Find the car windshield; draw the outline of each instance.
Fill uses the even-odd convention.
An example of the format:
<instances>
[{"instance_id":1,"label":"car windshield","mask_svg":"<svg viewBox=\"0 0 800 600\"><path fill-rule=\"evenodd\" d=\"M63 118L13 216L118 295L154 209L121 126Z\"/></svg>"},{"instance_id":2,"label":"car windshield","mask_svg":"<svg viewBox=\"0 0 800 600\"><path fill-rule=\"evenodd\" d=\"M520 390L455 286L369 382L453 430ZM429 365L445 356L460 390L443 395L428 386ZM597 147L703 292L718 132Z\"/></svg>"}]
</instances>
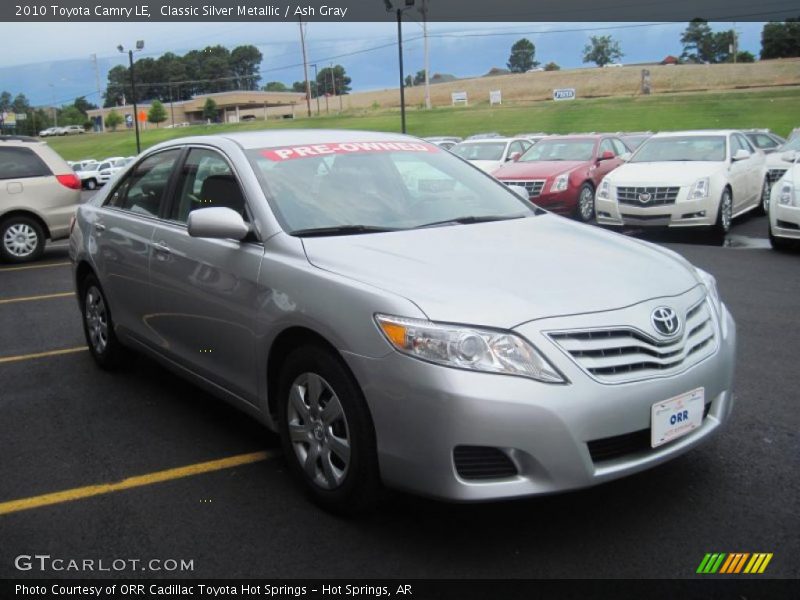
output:
<instances>
[{"instance_id":1,"label":"car windshield","mask_svg":"<svg viewBox=\"0 0 800 600\"><path fill-rule=\"evenodd\" d=\"M713 161L720 162L726 159L726 141L725 136L714 135L702 136L697 136L674 136L659 138L651 138L640 146L629 162L633 163L642 162L702 161Z\"/></svg>"},{"instance_id":2,"label":"car windshield","mask_svg":"<svg viewBox=\"0 0 800 600\"><path fill-rule=\"evenodd\" d=\"M779 150L783 152L788 151L800 151L800 136L796 136L782 146Z\"/></svg>"},{"instance_id":3,"label":"car windshield","mask_svg":"<svg viewBox=\"0 0 800 600\"><path fill-rule=\"evenodd\" d=\"M495 161L502 160L504 150L506 146L506 142L481 142L479 143L458 144L449 150L458 156L467 160L480 160Z\"/></svg>"},{"instance_id":4,"label":"car windshield","mask_svg":"<svg viewBox=\"0 0 800 600\"><path fill-rule=\"evenodd\" d=\"M515 218L534 215L535 208L494 179L472 168L435 145L415 142L386 142L343 143L256 149L247 151L249 159L282 226L290 233L331 230L329 234L369 232L353 229L392 230Z\"/></svg>"},{"instance_id":5,"label":"car windshield","mask_svg":"<svg viewBox=\"0 0 800 600\"><path fill-rule=\"evenodd\" d=\"M595 141L583 139L567 140L569 139L551 140L544 139L533 146L518 159L518 162L549 161L588 161L592 159L594 153Z\"/></svg>"}]
</instances>

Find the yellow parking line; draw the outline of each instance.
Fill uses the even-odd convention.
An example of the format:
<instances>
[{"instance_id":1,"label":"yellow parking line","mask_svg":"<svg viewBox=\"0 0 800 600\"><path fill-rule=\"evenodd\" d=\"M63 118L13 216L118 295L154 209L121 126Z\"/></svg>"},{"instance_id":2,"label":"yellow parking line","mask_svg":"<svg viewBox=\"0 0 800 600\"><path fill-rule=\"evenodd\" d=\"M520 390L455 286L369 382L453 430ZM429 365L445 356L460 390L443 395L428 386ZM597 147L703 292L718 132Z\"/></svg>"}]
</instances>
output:
<instances>
[{"instance_id":1,"label":"yellow parking line","mask_svg":"<svg viewBox=\"0 0 800 600\"><path fill-rule=\"evenodd\" d=\"M278 455L278 451L260 451L230 457L151 473L128 478L118 482L92 485L43 495L0 503L0 515L3 515L45 506L73 501L181 478L188 477L254 463L265 461Z\"/></svg>"},{"instance_id":2,"label":"yellow parking line","mask_svg":"<svg viewBox=\"0 0 800 600\"><path fill-rule=\"evenodd\" d=\"M67 292L63 293L58 293L43 295L23 297L19 297L6 299L0 299L0 304L6 304L20 302L32 301L67 297L74 296L74 292Z\"/></svg>"},{"instance_id":3,"label":"yellow parking line","mask_svg":"<svg viewBox=\"0 0 800 600\"><path fill-rule=\"evenodd\" d=\"M80 347L77 347L61 349L29 354L3 357L0 357L0 364L34 359L69 354L89 350L85 345Z\"/></svg>"},{"instance_id":4,"label":"yellow parking line","mask_svg":"<svg viewBox=\"0 0 800 600\"><path fill-rule=\"evenodd\" d=\"M58 263L52 263L32 265L16 267L9 267L0 269L0 273L4 272L46 268L50 267L65 266L71 265L71 262L60 262Z\"/></svg>"}]
</instances>

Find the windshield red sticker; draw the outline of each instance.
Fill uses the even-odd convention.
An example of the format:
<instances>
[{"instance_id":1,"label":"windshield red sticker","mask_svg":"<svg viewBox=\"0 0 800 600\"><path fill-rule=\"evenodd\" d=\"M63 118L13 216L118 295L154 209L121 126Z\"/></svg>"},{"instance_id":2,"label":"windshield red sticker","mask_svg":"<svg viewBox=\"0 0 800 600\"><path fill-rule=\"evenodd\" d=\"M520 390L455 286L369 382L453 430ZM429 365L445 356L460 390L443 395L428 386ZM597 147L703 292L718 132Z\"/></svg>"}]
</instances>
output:
<instances>
[{"instance_id":1,"label":"windshield red sticker","mask_svg":"<svg viewBox=\"0 0 800 600\"><path fill-rule=\"evenodd\" d=\"M330 155L362 153L409 152L434 153L438 152L439 148L432 144L417 142L343 142L341 143L334 143L280 147L263 150L261 154L268 159L274 161L283 161L296 159Z\"/></svg>"}]
</instances>

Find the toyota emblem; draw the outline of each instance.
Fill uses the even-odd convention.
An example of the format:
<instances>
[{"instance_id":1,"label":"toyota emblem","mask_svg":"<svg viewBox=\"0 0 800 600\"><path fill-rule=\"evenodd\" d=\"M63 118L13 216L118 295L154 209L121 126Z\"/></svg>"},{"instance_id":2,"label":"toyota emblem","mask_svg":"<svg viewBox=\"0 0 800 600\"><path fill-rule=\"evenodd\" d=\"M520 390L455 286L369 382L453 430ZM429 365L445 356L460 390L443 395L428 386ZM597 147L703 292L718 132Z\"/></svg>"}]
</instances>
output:
<instances>
[{"instance_id":1,"label":"toyota emblem","mask_svg":"<svg viewBox=\"0 0 800 600\"><path fill-rule=\"evenodd\" d=\"M665 306L661 306L654 309L651 315L651 322L655 330L660 334L667 337L671 337L678 333L680 326L680 321L678 316L674 309Z\"/></svg>"}]
</instances>

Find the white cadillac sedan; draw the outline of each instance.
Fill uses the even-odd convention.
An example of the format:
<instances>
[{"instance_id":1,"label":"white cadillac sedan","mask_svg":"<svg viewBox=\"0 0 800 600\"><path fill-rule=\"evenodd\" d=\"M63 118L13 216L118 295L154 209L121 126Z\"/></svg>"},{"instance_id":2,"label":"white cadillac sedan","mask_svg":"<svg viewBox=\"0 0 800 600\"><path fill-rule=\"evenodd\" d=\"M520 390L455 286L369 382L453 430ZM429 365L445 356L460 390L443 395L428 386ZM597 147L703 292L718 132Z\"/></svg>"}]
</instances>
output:
<instances>
[{"instance_id":1,"label":"white cadillac sedan","mask_svg":"<svg viewBox=\"0 0 800 600\"><path fill-rule=\"evenodd\" d=\"M773 185L769 205L769 236L772 247L777 250L787 250L793 248L800 248L800 153L794 153L794 164L785 163L787 169L782 177Z\"/></svg>"},{"instance_id":2,"label":"white cadillac sedan","mask_svg":"<svg viewBox=\"0 0 800 600\"><path fill-rule=\"evenodd\" d=\"M466 140L455 145L449 150L454 154L468 161L485 172L490 174L508 161L515 160L529 149L534 144L526 139L510 138L490 138L484 139Z\"/></svg>"},{"instance_id":3,"label":"white cadillac sedan","mask_svg":"<svg viewBox=\"0 0 800 600\"><path fill-rule=\"evenodd\" d=\"M626 225L682 227L700 227L709 232L715 240L721 240L729 230L732 218L761 206L763 197L768 196L770 187L766 174L765 155L751 145L742 132L729 130L711 130L662 133L656 134L641 145L626 164L613 171L604 178L596 195L596 213L598 224L620 226Z\"/></svg>"}]
</instances>

